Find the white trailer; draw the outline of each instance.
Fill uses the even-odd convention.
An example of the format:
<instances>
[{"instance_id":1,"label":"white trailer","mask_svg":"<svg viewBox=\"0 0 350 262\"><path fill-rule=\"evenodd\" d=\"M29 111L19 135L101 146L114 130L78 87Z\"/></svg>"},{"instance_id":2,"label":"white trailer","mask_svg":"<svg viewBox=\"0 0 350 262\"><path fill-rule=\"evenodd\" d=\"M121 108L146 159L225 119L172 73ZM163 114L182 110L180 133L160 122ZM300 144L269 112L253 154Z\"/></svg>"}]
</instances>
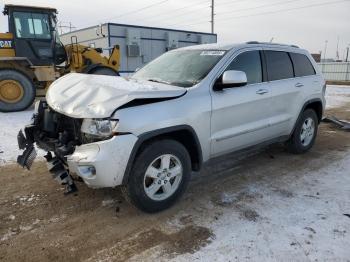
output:
<instances>
[{"instance_id":1,"label":"white trailer","mask_svg":"<svg viewBox=\"0 0 350 262\"><path fill-rule=\"evenodd\" d=\"M172 49L193 45L212 43L217 43L217 34L171 29L112 23L106 23L99 26L95 26L82 29L60 35L61 40L64 45L71 43L71 37L76 35L80 44L103 49L107 55L110 49L115 45L120 45L121 61L120 74L127 74L132 73L138 68L149 62L165 52Z\"/></svg>"}]
</instances>

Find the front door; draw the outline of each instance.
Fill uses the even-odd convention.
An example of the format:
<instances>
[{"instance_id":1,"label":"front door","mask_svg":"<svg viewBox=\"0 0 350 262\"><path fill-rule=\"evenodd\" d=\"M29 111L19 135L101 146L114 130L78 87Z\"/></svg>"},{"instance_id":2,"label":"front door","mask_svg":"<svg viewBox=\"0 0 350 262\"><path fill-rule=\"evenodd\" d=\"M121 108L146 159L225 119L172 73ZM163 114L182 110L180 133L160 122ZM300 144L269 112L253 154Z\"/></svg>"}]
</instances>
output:
<instances>
[{"instance_id":1,"label":"front door","mask_svg":"<svg viewBox=\"0 0 350 262\"><path fill-rule=\"evenodd\" d=\"M211 153L212 157L260 143L270 138L271 134L269 128L269 119L271 116L271 112L269 108L271 102L270 89L268 85L265 81L265 74L263 74L262 60L261 58L262 54L261 50L246 50L237 55L225 70L238 70L246 73L248 82L246 86L240 87L227 88L221 91L211 91L212 99L211 136Z\"/></svg>"}]
</instances>

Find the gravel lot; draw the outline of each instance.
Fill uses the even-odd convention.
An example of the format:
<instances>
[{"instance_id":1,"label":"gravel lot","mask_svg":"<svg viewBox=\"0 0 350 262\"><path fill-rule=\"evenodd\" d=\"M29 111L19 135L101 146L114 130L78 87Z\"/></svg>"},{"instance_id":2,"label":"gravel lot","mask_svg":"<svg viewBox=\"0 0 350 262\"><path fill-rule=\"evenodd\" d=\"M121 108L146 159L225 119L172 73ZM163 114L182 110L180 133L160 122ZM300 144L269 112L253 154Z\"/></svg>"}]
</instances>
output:
<instances>
[{"instance_id":1,"label":"gravel lot","mask_svg":"<svg viewBox=\"0 0 350 262\"><path fill-rule=\"evenodd\" d=\"M80 182L78 195L63 197L63 190L50 176L42 159L38 158L30 172L19 168L13 161L17 153L15 137L18 130L30 116L31 111L0 115L0 180L2 187L0 194L0 261L155 261L187 261L191 260L206 261L350 261L350 133L339 130L329 124L321 124L315 147L305 155L292 155L286 152L282 145L274 145L264 150L244 156L231 155L213 160L198 174L194 174L186 194L174 207L158 214L151 215L140 212L125 202L118 189L91 190ZM326 113L350 120L350 88L329 86L327 93L328 108Z\"/></svg>"}]
</instances>

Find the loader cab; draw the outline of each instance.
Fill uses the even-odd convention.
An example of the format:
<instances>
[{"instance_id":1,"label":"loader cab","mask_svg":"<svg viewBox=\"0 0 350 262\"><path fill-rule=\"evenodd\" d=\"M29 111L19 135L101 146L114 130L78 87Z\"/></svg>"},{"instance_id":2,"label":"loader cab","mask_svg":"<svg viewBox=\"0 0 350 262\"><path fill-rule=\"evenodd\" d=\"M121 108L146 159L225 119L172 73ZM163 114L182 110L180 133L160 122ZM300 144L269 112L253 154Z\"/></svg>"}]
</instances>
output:
<instances>
[{"instance_id":1,"label":"loader cab","mask_svg":"<svg viewBox=\"0 0 350 262\"><path fill-rule=\"evenodd\" d=\"M35 7L12 5L5 5L3 13L8 16L9 31L13 34L14 39L13 39L16 57L23 57L28 58L33 65L40 66L58 65L66 61L66 55L64 47L59 39L56 28L56 18L57 10L52 8Z\"/></svg>"}]
</instances>

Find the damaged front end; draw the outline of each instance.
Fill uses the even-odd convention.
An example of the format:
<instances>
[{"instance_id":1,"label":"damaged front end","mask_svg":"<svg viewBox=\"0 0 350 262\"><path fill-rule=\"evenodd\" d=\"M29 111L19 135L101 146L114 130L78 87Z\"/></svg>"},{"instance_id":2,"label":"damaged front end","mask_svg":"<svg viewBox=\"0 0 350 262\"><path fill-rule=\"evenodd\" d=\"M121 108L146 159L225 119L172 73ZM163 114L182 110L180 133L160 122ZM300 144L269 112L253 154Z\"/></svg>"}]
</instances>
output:
<instances>
[{"instance_id":1,"label":"damaged front end","mask_svg":"<svg viewBox=\"0 0 350 262\"><path fill-rule=\"evenodd\" d=\"M62 114L56 112L49 108L46 102L40 101L35 104L35 110L30 124L24 127L24 131L20 130L17 137L19 149L24 150L22 154L18 156L17 160L18 164L28 169L30 169L37 154L34 144L48 153L45 156L48 168L54 179L58 181L62 185L66 186L65 195L77 191L77 188L71 176L67 167L67 160L66 156L73 153L76 146L82 144L82 139L80 131L82 120L68 117Z\"/></svg>"}]
</instances>

